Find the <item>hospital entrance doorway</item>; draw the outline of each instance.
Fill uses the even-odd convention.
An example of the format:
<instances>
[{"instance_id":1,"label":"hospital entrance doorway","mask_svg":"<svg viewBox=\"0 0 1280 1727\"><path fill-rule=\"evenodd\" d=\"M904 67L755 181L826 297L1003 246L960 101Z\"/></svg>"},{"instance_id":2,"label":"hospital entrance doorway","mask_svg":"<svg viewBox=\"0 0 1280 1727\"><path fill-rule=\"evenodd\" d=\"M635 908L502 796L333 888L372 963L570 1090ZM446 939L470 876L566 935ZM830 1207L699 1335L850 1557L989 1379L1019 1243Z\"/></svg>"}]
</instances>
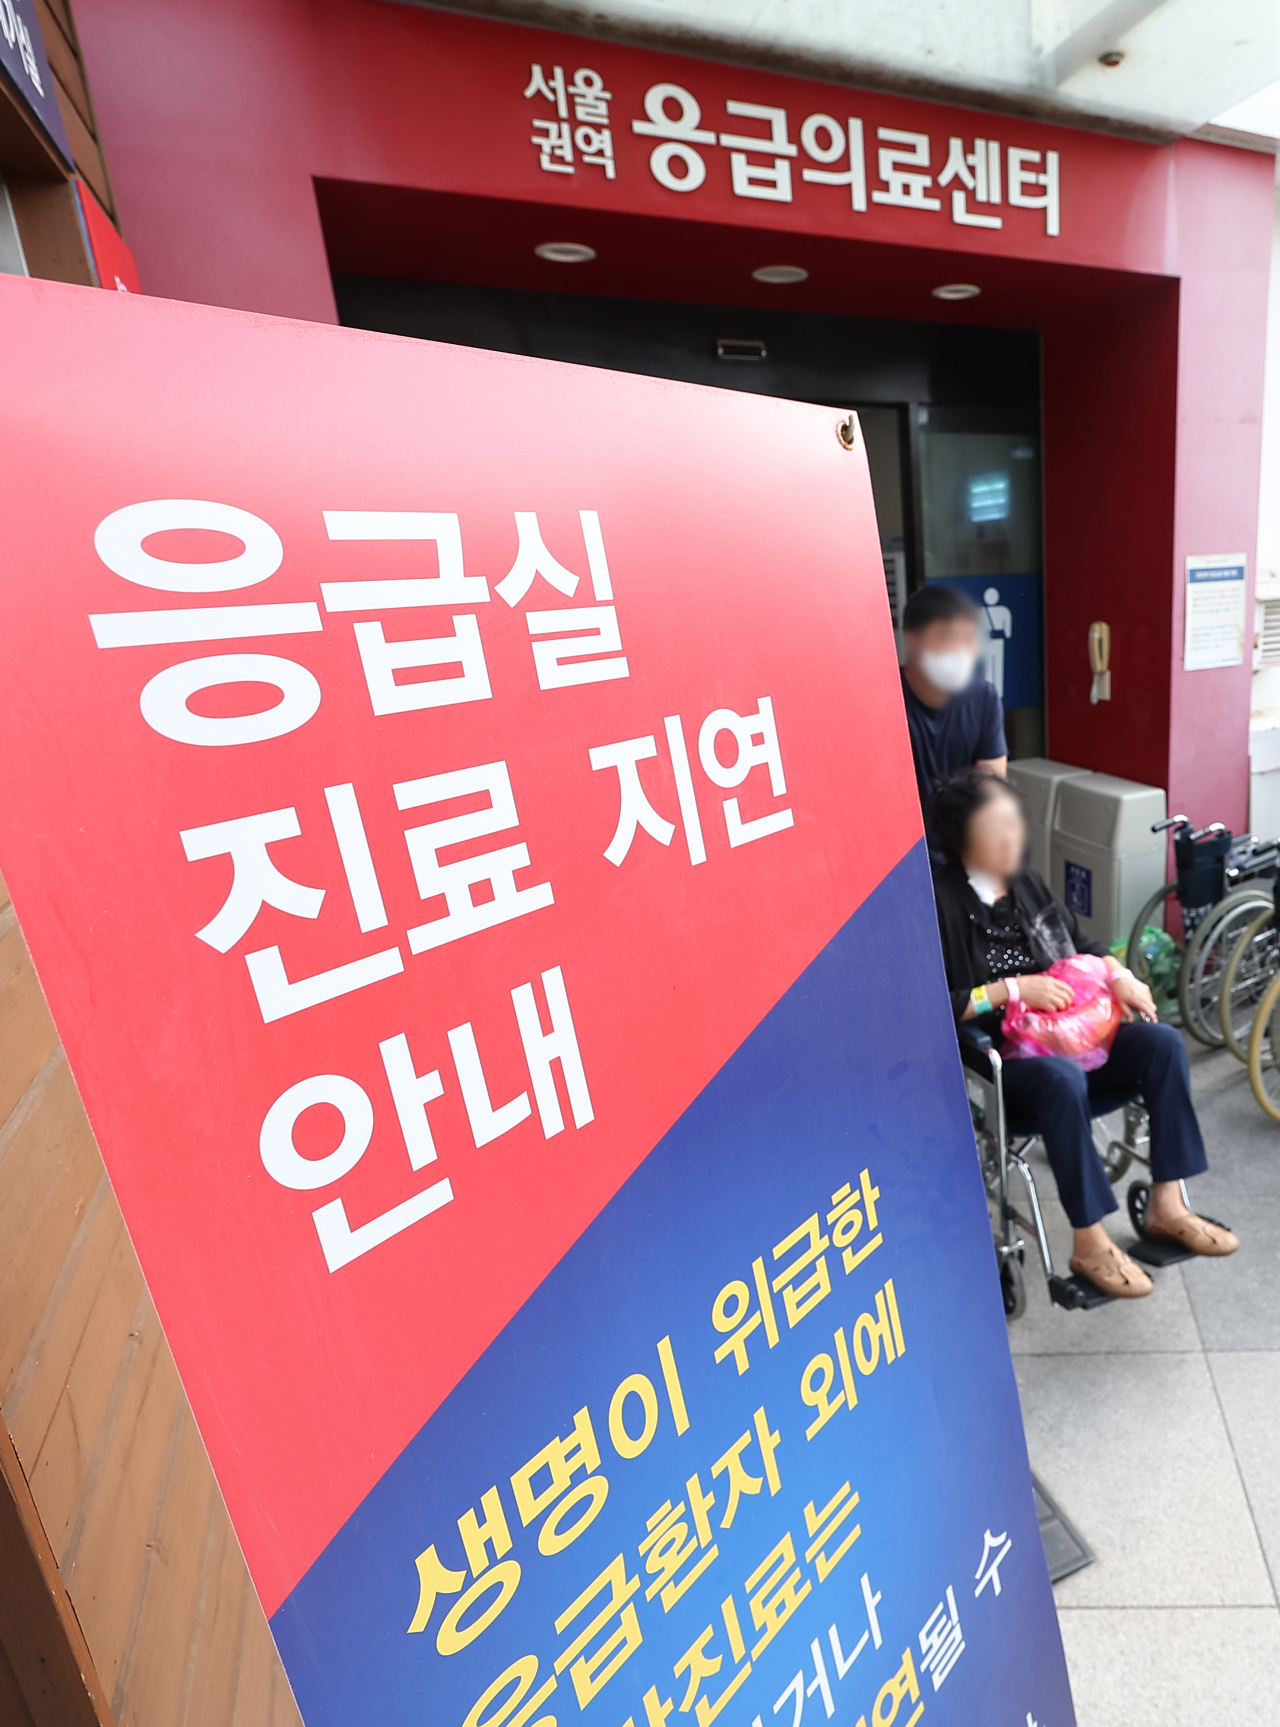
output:
<instances>
[{"instance_id":1,"label":"hospital entrance doorway","mask_svg":"<svg viewBox=\"0 0 1280 1727\"><path fill-rule=\"evenodd\" d=\"M986 672L1003 700L1012 757L1044 754L1044 631L1039 338L1037 332L709 305L335 274L333 285L343 325L854 409L861 417L873 485L889 601L896 630L908 595L928 580L963 588L981 609Z\"/></svg>"}]
</instances>

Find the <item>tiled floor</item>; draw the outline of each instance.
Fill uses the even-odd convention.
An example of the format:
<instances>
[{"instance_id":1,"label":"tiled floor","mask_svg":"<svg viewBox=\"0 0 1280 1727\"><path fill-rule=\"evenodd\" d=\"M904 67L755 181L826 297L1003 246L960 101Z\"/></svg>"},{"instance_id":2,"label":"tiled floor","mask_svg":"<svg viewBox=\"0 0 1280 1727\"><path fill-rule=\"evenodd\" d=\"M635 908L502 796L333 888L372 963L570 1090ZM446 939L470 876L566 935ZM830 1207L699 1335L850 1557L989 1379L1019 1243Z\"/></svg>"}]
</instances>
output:
<instances>
[{"instance_id":1,"label":"tiled floor","mask_svg":"<svg viewBox=\"0 0 1280 1727\"><path fill-rule=\"evenodd\" d=\"M1261 1116L1242 1068L1230 1055L1192 1048L1193 1081L1213 1167L1191 1187L1193 1205L1237 1228L1243 1247L1229 1262L1195 1262L1156 1273L1157 1289L1149 1299L1073 1314L1052 1308L1028 1254L1028 1311L1010 1330L1033 1468L1097 1554L1097 1562L1055 1589L1080 1727L1201 1727L1213 1720L1241 1727L1280 1725L1280 1163L1280 1126ZM1055 1253L1066 1260L1070 1235L1043 1160L1036 1169ZM1123 1207L1110 1224L1120 1243L1133 1240L1123 1205L1128 1176L1116 1188Z\"/></svg>"}]
</instances>

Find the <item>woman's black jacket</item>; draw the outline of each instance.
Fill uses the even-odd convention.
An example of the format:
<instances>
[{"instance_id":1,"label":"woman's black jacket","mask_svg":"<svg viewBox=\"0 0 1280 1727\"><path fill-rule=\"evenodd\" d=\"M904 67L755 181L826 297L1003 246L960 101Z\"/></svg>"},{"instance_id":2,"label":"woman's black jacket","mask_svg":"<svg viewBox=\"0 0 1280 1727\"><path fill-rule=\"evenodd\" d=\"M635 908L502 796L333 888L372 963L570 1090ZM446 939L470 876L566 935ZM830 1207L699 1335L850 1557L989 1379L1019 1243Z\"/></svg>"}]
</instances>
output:
<instances>
[{"instance_id":1,"label":"woman's black jacket","mask_svg":"<svg viewBox=\"0 0 1280 1727\"><path fill-rule=\"evenodd\" d=\"M973 987L992 981L987 959L990 912L972 888L962 865L952 860L935 871L934 884L943 955L955 1021L962 1020ZM1056 896L1035 870L1025 867L1010 884L1017 920L1039 969L1045 970L1056 960L1078 952L1105 957L1109 949L1087 938L1073 914Z\"/></svg>"}]
</instances>

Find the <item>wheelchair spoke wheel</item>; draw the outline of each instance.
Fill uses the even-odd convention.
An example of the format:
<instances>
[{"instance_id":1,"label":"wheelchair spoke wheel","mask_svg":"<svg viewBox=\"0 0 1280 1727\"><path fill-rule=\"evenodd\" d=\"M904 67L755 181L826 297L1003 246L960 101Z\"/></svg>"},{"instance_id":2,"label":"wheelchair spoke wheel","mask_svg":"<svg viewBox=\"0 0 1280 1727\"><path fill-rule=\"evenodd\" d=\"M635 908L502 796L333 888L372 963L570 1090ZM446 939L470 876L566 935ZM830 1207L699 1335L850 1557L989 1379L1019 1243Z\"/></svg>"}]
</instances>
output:
<instances>
[{"instance_id":1,"label":"wheelchair spoke wheel","mask_svg":"<svg viewBox=\"0 0 1280 1727\"><path fill-rule=\"evenodd\" d=\"M1120 1141L1110 1138L1102 1155L1102 1160L1109 1182L1114 1186L1121 1180L1131 1166L1133 1160L1131 1150Z\"/></svg>"},{"instance_id":2,"label":"wheelchair spoke wheel","mask_svg":"<svg viewBox=\"0 0 1280 1727\"><path fill-rule=\"evenodd\" d=\"M1248 1070L1253 1093L1263 1111L1274 1120L1280 1123L1280 1070L1274 1058L1280 1049L1280 971L1268 986L1258 1006L1248 1044Z\"/></svg>"},{"instance_id":3,"label":"wheelchair spoke wheel","mask_svg":"<svg viewBox=\"0 0 1280 1727\"><path fill-rule=\"evenodd\" d=\"M978 1151L984 1186L989 1200L998 1204L1001 1197L1000 1188L1000 1175L998 1151L993 1137L980 1129L977 1135Z\"/></svg>"},{"instance_id":4,"label":"wheelchair spoke wheel","mask_svg":"<svg viewBox=\"0 0 1280 1727\"><path fill-rule=\"evenodd\" d=\"M1235 944L1223 975L1219 1005L1222 1030L1227 1047L1238 1060L1247 1064L1249 1035L1260 1002L1272 977L1280 970L1280 935L1277 931L1273 912L1264 910L1253 919Z\"/></svg>"},{"instance_id":5,"label":"wheelchair spoke wheel","mask_svg":"<svg viewBox=\"0 0 1280 1727\"><path fill-rule=\"evenodd\" d=\"M1125 963L1138 979L1150 986L1159 1003L1162 994L1171 999L1176 991L1176 982L1169 974L1174 961L1181 962L1182 954L1176 944L1172 944L1169 960L1161 964L1162 977L1154 977L1146 932L1150 928L1163 933L1167 927L1167 902L1176 895L1177 881L1172 879L1150 896L1138 914L1130 934Z\"/></svg>"},{"instance_id":6,"label":"wheelchair spoke wheel","mask_svg":"<svg viewBox=\"0 0 1280 1727\"><path fill-rule=\"evenodd\" d=\"M1142 950L1142 935L1149 923L1161 928L1165 925L1165 907L1167 899L1176 893L1177 884L1176 879L1167 882L1145 902L1135 921L1130 935L1126 958L1126 965L1145 982L1150 982L1144 971L1145 962Z\"/></svg>"},{"instance_id":7,"label":"wheelchair spoke wheel","mask_svg":"<svg viewBox=\"0 0 1280 1727\"><path fill-rule=\"evenodd\" d=\"M1244 888L1229 894L1202 919L1189 942L1178 980L1178 999L1184 1027L1202 1043L1210 1047L1221 1047L1225 1041L1221 1025L1220 1002L1226 965L1239 938L1262 911L1275 909L1271 895L1257 888Z\"/></svg>"},{"instance_id":8,"label":"wheelchair spoke wheel","mask_svg":"<svg viewBox=\"0 0 1280 1727\"><path fill-rule=\"evenodd\" d=\"M1000 1269L1000 1282L1006 1317L1011 1320L1021 1317L1026 1307L1026 1288L1023 1268L1016 1254L1001 1258Z\"/></svg>"},{"instance_id":9,"label":"wheelchair spoke wheel","mask_svg":"<svg viewBox=\"0 0 1280 1727\"><path fill-rule=\"evenodd\" d=\"M1126 1195L1127 1209L1133 1229L1140 1239L1145 1236L1145 1225L1150 1205L1151 1195L1151 1184L1145 1181L1136 1181L1131 1183Z\"/></svg>"}]
</instances>

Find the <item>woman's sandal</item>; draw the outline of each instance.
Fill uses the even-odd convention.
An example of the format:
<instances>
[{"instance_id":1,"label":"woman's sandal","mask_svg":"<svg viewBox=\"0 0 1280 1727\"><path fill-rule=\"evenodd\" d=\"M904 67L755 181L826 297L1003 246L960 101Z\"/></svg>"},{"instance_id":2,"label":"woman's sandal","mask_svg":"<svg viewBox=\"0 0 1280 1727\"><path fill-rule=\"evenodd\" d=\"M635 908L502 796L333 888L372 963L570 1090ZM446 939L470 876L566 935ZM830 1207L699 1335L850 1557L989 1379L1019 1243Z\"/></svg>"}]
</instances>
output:
<instances>
[{"instance_id":1,"label":"woman's sandal","mask_svg":"<svg viewBox=\"0 0 1280 1727\"><path fill-rule=\"evenodd\" d=\"M1143 1232L1146 1239L1158 1241L1173 1241L1193 1253L1208 1257L1222 1257L1234 1253L1239 1245L1238 1238L1226 1227L1188 1212L1173 1220L1172 1224L1162 1227L1148 1224Z\"/></svg>"},{"instance_id":2,"label":"woman's sandal","mask_svg":"<svg viewBox=\"0 0 1280 1727\"><path fill-rule=\"evenodd\" d=\"M1121 1299L1135 1299L1149 1295L1153 1288L1152 1279L1128 1256L1112 1243L1103 1253L1085 1258L1073 1257L1070 1262L1072 1272L1082 1275L1106 1295Z\"/></svg>"}]
</instances>

